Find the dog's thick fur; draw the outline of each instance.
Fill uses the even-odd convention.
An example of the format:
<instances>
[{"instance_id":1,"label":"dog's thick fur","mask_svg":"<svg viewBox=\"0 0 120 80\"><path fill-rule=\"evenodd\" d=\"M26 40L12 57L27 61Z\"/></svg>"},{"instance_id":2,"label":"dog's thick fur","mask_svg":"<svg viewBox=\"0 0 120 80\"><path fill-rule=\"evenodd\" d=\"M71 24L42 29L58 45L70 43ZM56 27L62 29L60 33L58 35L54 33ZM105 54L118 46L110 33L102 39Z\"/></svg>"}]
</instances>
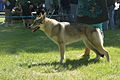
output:
<instances>
[{"instance_id":1,"label":"dog's thick fur","mask_svg":"<svg viewBox=\"0 0 120 80\"><path fill-rule=\"evenodd\" d=\"M61 57L60 62L63 62L64 58L65 49L65 45L68 44L78 41L83 40L83 41L87 48L89 48L95 52L97 56L96 55L96 59L100 59L99 58L104 56L105 55L107 59L108 63L110 60L110 58L108 53L103 46L103 39L99 28L95 28L89 25L83 24L71 24L68 22L61 22L54 20L56 19L51 19L46 17L45 13L40 13L42 14L38 17L36 19L32 25L31 24L31 28L32 28L34 32L34 29L38 29L37 27L41 28L39 29L43 31L44 31L47 36L51 39L59 46L60 54Z\"/></svg>"}]
</instances>

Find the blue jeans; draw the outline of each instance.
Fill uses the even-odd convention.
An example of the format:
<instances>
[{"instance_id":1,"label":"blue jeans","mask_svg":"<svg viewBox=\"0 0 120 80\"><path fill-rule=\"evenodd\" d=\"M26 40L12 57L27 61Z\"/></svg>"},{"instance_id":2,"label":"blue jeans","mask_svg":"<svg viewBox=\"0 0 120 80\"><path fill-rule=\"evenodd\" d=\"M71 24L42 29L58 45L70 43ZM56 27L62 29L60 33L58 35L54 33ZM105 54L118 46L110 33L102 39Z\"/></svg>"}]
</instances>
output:
<instances>
[{"instance_id":1,"label":"blue jeans","mask_svg":"<svg viewBox=\"0 0 120 80\"><path fill-rule=\"evenodd\" d=\"M108 27L109 21L107 21L103 22L103 23L102 27L103 25L103 30L108 30Z\"/></svg>"},{"instance_id":2,"label":"blue jeans","mask_svg":"<svg viewBox=\"0 0 120 80\"><path fill-rule=\"evenodd\" d=\"M114 18L115 11L114 10L114 6L111 6L109 9L109 26L113 31L115 29L115 25Z\"/></svg>"}]
</instances>

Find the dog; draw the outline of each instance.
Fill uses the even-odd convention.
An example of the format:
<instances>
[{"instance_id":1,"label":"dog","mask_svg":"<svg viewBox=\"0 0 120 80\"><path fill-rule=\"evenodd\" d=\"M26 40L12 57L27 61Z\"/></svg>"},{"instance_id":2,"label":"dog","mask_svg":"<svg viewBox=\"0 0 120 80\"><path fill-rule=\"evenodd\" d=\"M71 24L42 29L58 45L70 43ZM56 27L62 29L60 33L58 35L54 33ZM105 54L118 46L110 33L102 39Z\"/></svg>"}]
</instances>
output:
<instances>
[{"instance_id":1,"label":"dog","mask_svg":"<svg viewBox=\"0 0 120 80\"><path fill-rule=\"evenodd\" d=\"M98 60L101 58L99 57L104 57L104 55L105 55L108 62L110 61L110 57L108 51L104 48L103 43L103 39L99 28L96 28L92 26L85 24L80 23L72 24L68 23L70 22L60 22L54 19L51 19L46 17L46 13L40 13L39 17L36 18L33 23L30 27L34 33L37 30L41 30L51 39L59 46L60 56L61 56L60 61L60 63L62 63L64 59L65 47L65 45L75 42L82 40L83 40L83 41L87 48L91 49L92 50L96 53L96 58L94 59Z\"/></svg>"}]
</instances>

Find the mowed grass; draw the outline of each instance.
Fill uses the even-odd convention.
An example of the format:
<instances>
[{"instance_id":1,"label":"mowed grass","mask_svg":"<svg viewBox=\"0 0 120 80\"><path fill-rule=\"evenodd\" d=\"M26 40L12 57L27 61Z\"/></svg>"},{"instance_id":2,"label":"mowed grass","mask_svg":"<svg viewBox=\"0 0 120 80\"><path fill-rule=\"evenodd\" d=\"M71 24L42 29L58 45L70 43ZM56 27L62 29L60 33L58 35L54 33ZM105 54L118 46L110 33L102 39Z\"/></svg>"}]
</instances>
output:
<instances>
[{"instance_id":1,"label":"mowed grass","mask_svg":"<svg viewBox=\"0 0 120 80\"><path fill-rule=\"evenodd\" d=\"M9 27L4 27L4 25L0 25L0 80L120 80L120 30L116 30L112 31L110 30L104 32L105 36L105 44L104 42L105 47L109 52L111 57L111 61L110 63L106 62L106 58L99 59L101 60L97 62L92 61L95 57L95 53L91 51L91 53L90 57L86 57L86 58L79 57L84 51L84 45L81 41L67 46L66 49L66 54L65 52L66 57L65 61L62 65L58 63L60 58L57 45L55 44L49 39L47 37L42 31L38 31L33 33L31 30L25 28L22 24L19 23Z\"/></svg>"}]
</instances>

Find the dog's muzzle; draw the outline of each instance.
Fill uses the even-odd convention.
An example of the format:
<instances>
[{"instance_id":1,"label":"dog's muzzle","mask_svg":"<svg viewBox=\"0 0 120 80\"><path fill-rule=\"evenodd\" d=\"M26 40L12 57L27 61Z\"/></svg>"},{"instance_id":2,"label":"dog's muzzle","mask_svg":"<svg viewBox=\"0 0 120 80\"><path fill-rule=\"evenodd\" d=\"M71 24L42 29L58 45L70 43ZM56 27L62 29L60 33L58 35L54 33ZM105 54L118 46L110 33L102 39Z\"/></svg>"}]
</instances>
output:
<instances>
[{"instance_id":1,"label":"dog's muzzle","mask_svg":"<svg viewBox=\"0 0 120 80\"><path fill-rule=\"evenodd\" d=\"M40 30L40 27L36 27L32 29L32 32L34 32L38 30L39 28Z\"/></svg>"},{"instance_id":2,"label":"dog's muzzle","mask_svg":"<svg viewBox=\"0 0 120 80\"><path fill-rule=\"evenodd\" d=\"M33 29L33 24L29 27L32 31L33 32L34 32L38 30L39 29L41 28L39 27L34 27Z\"/></svg>"}]
</instances>

